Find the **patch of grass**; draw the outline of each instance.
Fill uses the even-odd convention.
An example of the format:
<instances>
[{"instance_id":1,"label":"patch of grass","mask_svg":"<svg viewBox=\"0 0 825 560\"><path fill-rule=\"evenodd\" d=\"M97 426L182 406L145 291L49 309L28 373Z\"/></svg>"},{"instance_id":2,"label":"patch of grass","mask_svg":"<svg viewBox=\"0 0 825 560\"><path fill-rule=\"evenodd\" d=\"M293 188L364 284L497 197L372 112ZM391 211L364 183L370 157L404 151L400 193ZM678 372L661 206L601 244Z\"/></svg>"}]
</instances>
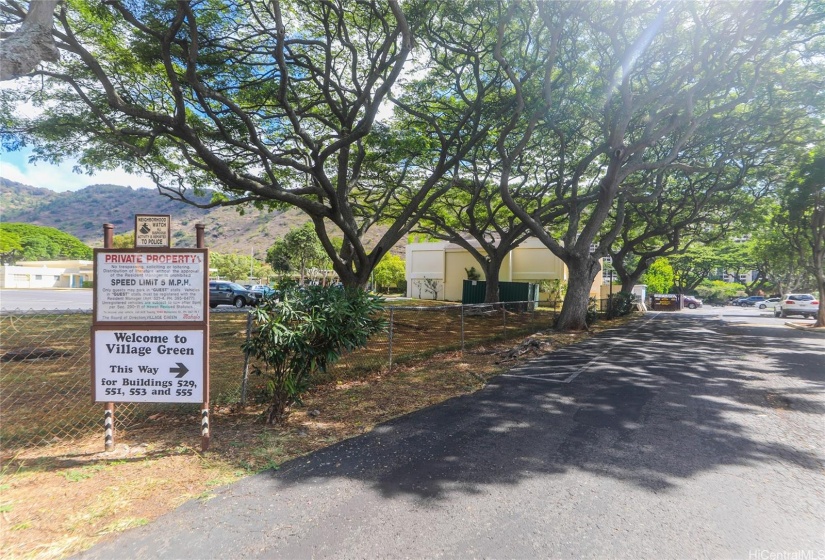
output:
<instances>
[{"instance_id":1,"label":"patch of grass","mask_svg":"<svg viewBox=\"0 0 825 560\"><path fill-rule=\"evenodd\" d=\"M98 535L103 535L120 532L136 527L142 526L148 524L149 520L145 518L137 518L125 517L127 518L122 518L106 526L100 531L99 530Z\"/></svg>"},{"instance_id":2,"label":"patch of grass","mask_svg":"<svg viewBox=\"0 0 825 560\"><path fill-rule=\"evenodd\" d=\"M203 492L195 498L197 501L201 502L205 502L210 500L216 497L217 495L211 492Z\"/></svg>"},{"instance_id":3,"label":"patch of grass","mask_svg":"<svg viewBox=\"0 0 825 560\"><path fill-rule=\"evenodd\" d=\"M91 478L97 473L106 468L106 465L91 465L89 466L79 469L71 470L61 473L68 482L77 482Z\"/></svg>"}]
</instances>

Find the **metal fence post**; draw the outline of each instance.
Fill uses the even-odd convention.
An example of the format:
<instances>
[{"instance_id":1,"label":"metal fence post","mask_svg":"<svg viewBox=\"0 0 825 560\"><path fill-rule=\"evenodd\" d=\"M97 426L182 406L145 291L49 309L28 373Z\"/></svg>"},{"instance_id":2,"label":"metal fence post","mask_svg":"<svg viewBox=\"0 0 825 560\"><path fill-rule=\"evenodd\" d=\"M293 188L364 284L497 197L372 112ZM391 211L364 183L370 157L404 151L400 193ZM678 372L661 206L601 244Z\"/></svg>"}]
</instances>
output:
<instances>
[{"instance_id":1,"label":"metal fence post","mask_svg":"<svg viewBox=\"0 0 825 560\"><path fill-rule=\"evenodd\" d=\"M392 367L393 359L393 327L394 311L392 307L390 308L389 329L389 369L393 368Z\"/></svg>"},{"instance_id":2,"label":"metal fence post","mask_svg":"<svg viewBox=\"0 0 825 560\"><path fill-rule=\"evenodd\" d=\"M506 339L506 330L507 326L506 321L506 304L502 302L503 322L503 335L505 341Z\"/></svg>"},{"instance_id":3,"label":"metal fence post","mask_svg":"<svg viewBox=\"0 0 825 560\"><path fill-rule=\"evenodd\" d=\"M460 322L461 326L461 350L463 354L465 344L465 334L464 315L464 311L465 307L462 303L461 307L460 318L461 318Z\"/></svg>"},{"instance_id":4,"label":"metal fence post","mask_svg":"<svg viewBox=\"0 0 825 560\"><path fill-rule=\"evenodd\" d=\"M250 355L248 350L244 358L243 374L241 392L241 397L240 401L241 407L245 407L246 403L247 386L248 382L249 360ZM246 343L248 344L251 336L252 320L252 313L248 311L247 315L246 338Z\"/></svg>"}]
</instances>

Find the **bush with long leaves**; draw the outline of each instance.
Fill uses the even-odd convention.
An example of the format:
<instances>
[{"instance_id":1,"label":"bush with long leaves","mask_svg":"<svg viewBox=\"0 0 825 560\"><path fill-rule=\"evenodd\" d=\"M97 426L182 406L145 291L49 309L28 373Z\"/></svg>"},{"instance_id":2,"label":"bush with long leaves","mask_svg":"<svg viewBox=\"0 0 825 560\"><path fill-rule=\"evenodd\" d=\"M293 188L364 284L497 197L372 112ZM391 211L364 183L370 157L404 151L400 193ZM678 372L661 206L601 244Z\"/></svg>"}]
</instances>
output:
<instances>
[{"instance_id":1,"label":"bush with long leaves","mask_svg":"<svg viewBox=\"0 0 825 560\"><path fill-rule=\"evenodd\" d=\"M266 392L270 405L266 413L267 424L284 423L293 404L301 404L301 397L312 385L317 373L323 372L346 352L365 346L371 336L385 329L385 322L380 316L383 300L360 289L312 286L287 290L280 299L266 299L252 312L255 326L250 340L242 346L245 352L263 363L263 368L253 365L253 372L266 378Z\"/></svg>"}]
</instances>

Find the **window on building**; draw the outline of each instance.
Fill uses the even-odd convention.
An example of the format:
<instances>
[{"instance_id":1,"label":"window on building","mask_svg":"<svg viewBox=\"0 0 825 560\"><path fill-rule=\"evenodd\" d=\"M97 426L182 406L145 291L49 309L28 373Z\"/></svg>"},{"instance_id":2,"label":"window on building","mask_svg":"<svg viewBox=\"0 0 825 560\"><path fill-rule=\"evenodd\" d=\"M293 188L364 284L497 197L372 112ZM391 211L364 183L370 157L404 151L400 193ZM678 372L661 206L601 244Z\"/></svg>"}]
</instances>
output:
<instances>
[{"instance_id":1,"label":"window on building","mask_svg":"<svg viewBox=\"0 0 825 560\"><path fill-rule=\"evenodd\" d=\"M35 275L35 280L43 280L42 275Z\"/></svg>"},{"instance_id":2,"label":"window on building","mask_svg":"<svg viewBox=\"0 0 825 560\"><path fill-rule=\"evenodd\" d=\"M55 275L54 278L55 281L59 281L61 277L59 276L61 275Z\"/></svg>"}]
</instances>

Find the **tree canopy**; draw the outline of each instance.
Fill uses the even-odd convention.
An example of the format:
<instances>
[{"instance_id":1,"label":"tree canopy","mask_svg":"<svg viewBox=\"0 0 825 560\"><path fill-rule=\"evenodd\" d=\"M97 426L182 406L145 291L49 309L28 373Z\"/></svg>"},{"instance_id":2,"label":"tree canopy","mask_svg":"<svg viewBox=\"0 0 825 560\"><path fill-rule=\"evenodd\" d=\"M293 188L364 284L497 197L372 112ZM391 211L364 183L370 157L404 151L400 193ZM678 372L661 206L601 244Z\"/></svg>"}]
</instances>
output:
<instances>
[{"instance_id":1,"label":"tree canopy","mask_svg":"<svg viewBox=\"0 0 825 560\"><path fill-rule=\"evenodd\" d=\"M822 141L825 4L816 0L774 0L752 3L637 1L545 2L536 0L382 1L144 0L74 0L59 4L52 33L62 58L40 65L14 88L1 90L3 143L8 147L33 146L35 159L54 161L72 154L86 170L119 166L149 172L164 195L201 206L297 207L306 213L332 267L345 284L363 286L388 250L415 227L456 242L473 235L480 266L497 270L495 260L530 232L568 265L569 282L557 328L585 328L588 296L602 257L613 251L616 268L629 283L657 258L724 235L732 219L774 184L764 170L781 168L781 158ZM28 16L23 3L11 2L2 7L4 30L14 30ZM26 101L43 109L35 118L13 109ZM379 223L384 231L368 250L364 235ZM790 194L781 199L789 217L796 206ZM209 203L196 198L208 187L217 191Z\"/></svg>"},{"instance_id":2,"label":"tree canopy","mask_svg":"<svg viewBox=\"0 0 825 560\"><path fill-rule=\"evenodd\" d=\"M365 252L349 192L358 181L366 155L364 141L387 94L401 72L413 43L407 20L395 0L351 3L304 0L264 3L251 0L201 2L153 0L143 2L78 0L60 4L53 33L62 54L60 61L38 68L16 89L2 92L8 105L26 97L45 109L33 120L20 119L6 130L8 143L35 143L37 159L57 160L70 155L78 156L81 168L121 167L149 172L163 194L201 206L256 204L261 207L294 206L308 213L342 280L365 284L373 265L388 248L380 244L370 256ZM16 3L4 8L7 22L23 21L26 8ZM195 197L209 186L219 189L211 203L199 203ZM344 237L344 249L337 254L329 241L332 236Z\"/></svg>"},{"instance_id":3,"label":"tree canopy","mask_svg":"<svg viewBox=\"0 0 825 560\"><path fill-rule=\"evenodd\" d=\"M374 279L377 288L385 288L388 290L395 287L405 280L406 270L405 262L401 257L391 254L386 254L374 269Z\"/></svg>"},{"instance_id":4,"label":"tree canopy","mask_svg":"<svg viewBox=\"0 0 825 560\"><path fill-rule=\"evenodd\" d=\"M801 158L790 178L780 192L781 209L775 218L775 223L798 257L800 265L815 278L820 302L816 326L825 326L825 268L825 143Z\"/></svg>"},{"instance_id":5,"label":"tree canopy","mask_svg":"<svg viewBox=\"0 0 825 560\"><path fill-rule=\"evenodd\" d=\"M16 249L20 251L18 260L31 261L65 259L71 259L92 260L93 250L75 237L55 228L21 223L0 223L0 246L9 249L0 249L1 253Z\"/></svg>"},{"instance_id":6,"label":"tree canopy","mask_svg":"<svg viewBox=\"0 0 825 560\"><path fill-rule=\"evenodd\" d=\"M648 291L652 293L669 293L673 286L674 276L674 272L672 267L666 258L658 258L649 267L643 278L644 282L648 287Z\"/></svg>"},{"instance_id":7,"label":"tree canopy","mask_svg":"<svg viewBox=\"0 0 825 560\"><path fill-rule=\"evenodd\" d=\"M235 253L226 253L210 252L210 268L215 270L219 277L243 283L247 283L251 279L267 278L271 275L272 271L270 267L254 258L254 256Z\"/></svg>"},{"instance_id":8,"label":"tree canopy","mask_svg":"<svg viewBox=\"0 0 825 560\"><path fill-rule=\"evenodd\" d=\"M291 229L282 239L275 242L267 252L267 261L274 271L281 273L298 273L302 285L304 281L309 268L323 268L328 261L327 255L311 224L307 223L303 227Z\"/></svg>"}]
</instances>

